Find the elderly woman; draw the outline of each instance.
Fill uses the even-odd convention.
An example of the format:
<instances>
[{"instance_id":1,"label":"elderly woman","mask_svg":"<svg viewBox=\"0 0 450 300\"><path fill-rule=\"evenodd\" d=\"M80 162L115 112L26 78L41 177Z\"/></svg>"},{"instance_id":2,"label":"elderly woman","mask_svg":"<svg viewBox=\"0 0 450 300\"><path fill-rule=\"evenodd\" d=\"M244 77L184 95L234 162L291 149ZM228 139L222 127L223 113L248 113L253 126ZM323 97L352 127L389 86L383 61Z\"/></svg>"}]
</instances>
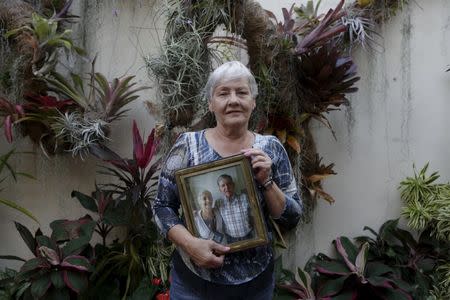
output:
<instances>
[{"instance_id":1,"label":"elderly woman","mask_svg":"<svg viewBox=\"0 0 450 300\"><path fill-rule=\"evenodd\" d=\"M170 291L171 299L272 299L274 284L273 250L270 244L234 253L228 253L229 248L214 241L195 237L187 230L179 216L180 201L174 173L178 169L209 162L237 154L244 154L250 160L254 178L258 185L258 197L263 210L265 221L271 238L270 216L279 224L285 228L293 228L297 223L303 210L287 155L281 143L274 136L263 136L248 130L249 119L256 105L257 87L255 79L249 70L239 61L226 62L213 71L210 75L205 88L209 110L214 114L217 123L216 127L194 132L183 133L178 139L168 155L162 170L159 182L158 193L153 205L156 221L163 234L176 245L171 273L172 279Z\"/></svg>"}]
</instances>

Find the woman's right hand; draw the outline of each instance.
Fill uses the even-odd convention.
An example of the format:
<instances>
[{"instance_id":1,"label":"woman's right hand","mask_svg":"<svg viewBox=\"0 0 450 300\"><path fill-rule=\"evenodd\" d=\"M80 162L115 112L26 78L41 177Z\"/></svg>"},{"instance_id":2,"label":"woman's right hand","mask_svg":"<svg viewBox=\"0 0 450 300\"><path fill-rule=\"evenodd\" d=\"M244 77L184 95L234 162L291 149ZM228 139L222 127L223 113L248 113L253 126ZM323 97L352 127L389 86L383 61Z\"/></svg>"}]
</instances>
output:
<instances>
[{"instance_id":1,"label":"woman's right hand","mask_svg":"<svg viewBox=\"0 0 450 300\"><path fill-rule=\"evenodd\" d=\"M230 247L224 246L211 240L206 240L195 237L182 225L178 224L169 229L168 238L185 251L196 265L203 268L217 268L223 265L224 256L230 249Z\"/></svg>"},{"instance_id":2,"label":"woman's right hand","mask_svg":"<svg viewBox=\"0 0 450 300\"><path fill-rule=\"evenodd\" d=\"M184 250L185 250L195 264L200 267L205 268L217 268L223 265L224 256L230 249L230 248L217 243L211 240L206 240L194 237L193 237L190 243L188 243Z\"/></svg>"}]
</instances>

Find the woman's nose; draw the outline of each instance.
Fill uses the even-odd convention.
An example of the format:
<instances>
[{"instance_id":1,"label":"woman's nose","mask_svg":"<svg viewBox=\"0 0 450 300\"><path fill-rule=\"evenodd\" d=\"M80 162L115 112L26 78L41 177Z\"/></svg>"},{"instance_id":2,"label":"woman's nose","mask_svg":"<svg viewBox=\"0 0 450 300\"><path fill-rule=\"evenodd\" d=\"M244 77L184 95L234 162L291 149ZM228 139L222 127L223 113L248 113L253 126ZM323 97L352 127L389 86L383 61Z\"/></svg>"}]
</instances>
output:
<instances>
[{"instance_id":1,"label":"woman's nose","mask_svg":"<svg viewBox=\"0 0 450 300\"><path fill-rule=\"evenodd\" d=\"M236 102L236 103L238 102L238 98L236 92L231 92L229 98L229 102L233 102L232 103Z\"/></svg>"}]
</instances>

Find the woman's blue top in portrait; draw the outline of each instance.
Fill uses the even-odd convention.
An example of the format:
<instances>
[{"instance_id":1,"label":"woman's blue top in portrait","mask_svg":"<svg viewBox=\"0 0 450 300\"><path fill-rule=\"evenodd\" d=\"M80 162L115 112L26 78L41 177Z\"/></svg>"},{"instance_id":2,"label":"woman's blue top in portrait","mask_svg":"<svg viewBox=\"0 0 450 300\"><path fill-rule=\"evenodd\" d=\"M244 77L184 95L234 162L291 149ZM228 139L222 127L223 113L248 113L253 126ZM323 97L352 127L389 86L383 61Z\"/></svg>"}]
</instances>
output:
<instances>
[{"instance_id":1,"label":"woman's blue top in portrait","mask_svg":"<svg viewBox=\"0 0 450 300\"><path fill-rule=\"evenodd\" d=\"M205 137L205 130L195 132L190 132L180 135L167 157L160 176L157 196L153 204L153 210L156 222L163 235L166 236L170 228L178 224L185 225L179 216L180 201L175 176L175 171L184 168L214 161L222 158L208 143ZM205 280L221 284L240 284L252 280L266 269L273 259L273 252L270 242L269 244L225 255L223 266L216 269L209 269L201 268L192 263L189 257L181 249L177 249L185 265L193 272ZM273 180L285 195L285 207L281 216L275 221L285 228L292 228L297 224L302 212L302 204L298 194L297 187L286 151L278 139L273 136L267 136L256 134L254 143L252 147L263 150L272 159L272 174ZM271 228L269 224L268 213L262 190L258 190L257 194L264 216L264 220L268 229L269 239L272 239Z\"/></svg>"}]
</instances>

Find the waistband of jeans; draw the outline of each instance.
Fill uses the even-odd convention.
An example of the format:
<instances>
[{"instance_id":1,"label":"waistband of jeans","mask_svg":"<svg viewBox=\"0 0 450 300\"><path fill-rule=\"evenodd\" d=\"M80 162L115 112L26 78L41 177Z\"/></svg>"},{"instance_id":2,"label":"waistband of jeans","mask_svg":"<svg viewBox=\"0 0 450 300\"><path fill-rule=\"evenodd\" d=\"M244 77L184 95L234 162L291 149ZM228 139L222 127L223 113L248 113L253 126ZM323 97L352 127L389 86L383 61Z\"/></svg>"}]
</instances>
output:
<instances>
[{"instance_id":1,"label":"waistband of jeans","mask_svg":"<svg viewBox=\"0 0 450 300\"><path fill-rule=\"evenodd\" d=\"M235 285L229 284L231 285L217 283L208 281L200 277L189 269L185 264L177 250L175 250L173 255L172 262L173 267L179 278L185 282L187 282L194 288L203 288L207 284L219 286L251 286L261 284L266 284L273 280L274 265L274 261L272 258L265 270L248 282L243 283Z\"/></svg>"}]
</instances>

